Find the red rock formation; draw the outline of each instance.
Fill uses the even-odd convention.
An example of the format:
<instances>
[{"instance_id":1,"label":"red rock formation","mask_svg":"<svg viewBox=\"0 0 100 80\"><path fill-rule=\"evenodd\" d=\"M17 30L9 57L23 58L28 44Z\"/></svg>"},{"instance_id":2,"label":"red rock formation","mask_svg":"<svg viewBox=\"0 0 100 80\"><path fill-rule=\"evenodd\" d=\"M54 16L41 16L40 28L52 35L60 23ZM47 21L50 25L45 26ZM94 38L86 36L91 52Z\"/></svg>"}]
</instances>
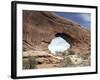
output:
<instances>
[{"instance_id":1,"label":"red rock formation","mask_svg":"<svg viewBox=\"0 0 100 80\"><path fill-rule=\"evenodd\" d=\"M23 50L30 50L34 49L33 50L37 48L39 49L40 48L44 50L47 50L48 42L49 44L52 39L53 38L57 36L61 36L62 37L70 43L72 47L70 48L77 52L83 55L84 54L88 54L85 52L89 50L87 49L90 49L90 32L87 30L81 27L80 25L67 20L51 12L35 11L33 11L23 10Z\"/></svg>"}]
</instances>

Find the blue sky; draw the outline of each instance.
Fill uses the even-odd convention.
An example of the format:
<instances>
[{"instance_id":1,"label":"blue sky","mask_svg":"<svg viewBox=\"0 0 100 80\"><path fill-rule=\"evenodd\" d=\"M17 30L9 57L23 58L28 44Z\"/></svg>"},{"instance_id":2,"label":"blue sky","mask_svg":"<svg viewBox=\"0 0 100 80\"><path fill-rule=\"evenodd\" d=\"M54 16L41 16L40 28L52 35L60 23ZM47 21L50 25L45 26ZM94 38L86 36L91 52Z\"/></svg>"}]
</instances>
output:
<instances>
[{"instance_id":1,"label":"blue sky","mask_svg":"<svg viewBox=\"0 0 100 80\"><path fill-rule=\"evenodd\" d=\"M87 13L76 13L62 12L55 12L56 14L65 18L66 19L68 19L74 22L79 24L83 27L90 29L90 28L91 24L90 26L91 22L90 19L91 21L91 14ZM70 44L62 38L61 37L57 37L53 39L52 40L48 47L49 51L54 54L57 52L62 52L68 49L69 47L70 49Z\"/></svg>"},{"instance_id":2,"label":"blue sky","mask_svg":"<svg viewBox=\"0 0 100 80\"><path fill-rule=\"evenodd\" d=\"M90 28L91 24L91 14L89 13L78 13L64 12L55 12L56 14L65 18L66 19L70 19L70 20L79 24L84 27L89 28Z\"/></svg>"},{"instance_id":3,"label":"blue sky","mask_svg":"<svg viewBox=\"0 0 100 80\"><path fill-rule=\"evenodd\" d=\"M69 47L70 49L70 44L62 38L61 37L57 37L53 39L52 40L51 42L48 46L48 48L51 53L55 54L57 52L62 52L68 49Z\"/></svg>"}]
</instances>

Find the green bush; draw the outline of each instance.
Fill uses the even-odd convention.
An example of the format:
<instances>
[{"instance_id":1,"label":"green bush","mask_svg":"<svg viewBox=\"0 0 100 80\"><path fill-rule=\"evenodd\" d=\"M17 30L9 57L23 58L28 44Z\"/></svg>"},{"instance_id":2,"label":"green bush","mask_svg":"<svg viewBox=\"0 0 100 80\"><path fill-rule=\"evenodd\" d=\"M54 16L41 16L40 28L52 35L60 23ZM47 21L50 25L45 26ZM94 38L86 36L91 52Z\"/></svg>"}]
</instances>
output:
<instances>
[{"instance_id":1,"label":"green bush","mask_svg":"<svg viewBox=\"0 0 100 80\"><path fill-rule=\"evenodd\" d=\"M23 69L29 69L30 64L29 63L28 59L24 58L23 59Z\"/></svg>"},{"instance_id":2,"label":"green bush","mask_svg":"<svg viewBox=\"0 0 100 80\"><path fill-rule=\"evenodd\" d=\"M69 49L63 52L56 52L62 55L63 56L73 55L77 54L72 50Z\"/></svg>"},{"instance_id":3,"label":"green bush","mask_svg":"<svg viewBox=\"0 0 100 80\"><path fill-rule=\"evenodd\" d=\"M63 58L62 63L61 61L61 66L64 67L71 67L73 65L71 59L70 60L70 55L75 55L76 54L73 50L69 49L61 53Z\"/></svg>"},{"instance_id":4,"label":"green bush","mask_svg":"<svg viewBox=\"0 0 100 80\"><path fill-rule=\"evenodd\" d=\"M72 50L68 50L70 56L71 55L75 55L75 52Z\"/></svg>"},{"instance_id":5,"label":"green bush","mask_svg":"<svg viewBox=\"0 0 100 80\"><path fill-rule=\"evenodd\" d=\"M72 65L72 64L71 60L69 56L65 56L62 62L61 63L62 67L67 67Z\"/></svg>"},{"instance_id":6,"label":"green bush","mask_svg":"<svg viewBox=\"0 0 100 80\"><path fill-rule=\"evenodd\" d=\"M28 68L32 69L36 68L37 62L36 63L36 58L32 56L29 57L29 61L30 67Z\"/></svg>"},{"instance_id":7,"label":"green bush","mask_svg":"<svg viewBox=\"0 0 100 80\"><path fill-rule=\"evenodd\" d=\"M30 56L26 59L23 59L23 69L35 69L37 64L36 58L32 56Z\"/></svg>"}]
</instances>

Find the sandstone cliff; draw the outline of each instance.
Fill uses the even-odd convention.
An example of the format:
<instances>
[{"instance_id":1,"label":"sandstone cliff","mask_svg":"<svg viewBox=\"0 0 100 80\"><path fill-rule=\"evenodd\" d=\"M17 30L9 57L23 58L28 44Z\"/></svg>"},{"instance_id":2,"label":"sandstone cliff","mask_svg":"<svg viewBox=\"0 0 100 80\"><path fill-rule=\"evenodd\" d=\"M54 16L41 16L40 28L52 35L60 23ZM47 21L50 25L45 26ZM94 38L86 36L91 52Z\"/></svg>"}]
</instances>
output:
<instances>
[{"instance_id":1,"label":"sandstone cliff","mask_svg":"<svg viewBox=\"0 0 100 80\"><path fill-rule=\"evenodd\" d=\"M61 17L57 15L52 12L35 11L33 11L23 10L23 51L40 49L41 50L47 51L48 50L47 47L50 42L52 39L53 38L57 36L61 36L62 37L66 40L71 44L71 49L76 52L83 56L89 54L90 54L90 45L91 47L90 42L90 33L87 29L83 28L78 24L72 22Z\"/></svg>"}]
</instances>

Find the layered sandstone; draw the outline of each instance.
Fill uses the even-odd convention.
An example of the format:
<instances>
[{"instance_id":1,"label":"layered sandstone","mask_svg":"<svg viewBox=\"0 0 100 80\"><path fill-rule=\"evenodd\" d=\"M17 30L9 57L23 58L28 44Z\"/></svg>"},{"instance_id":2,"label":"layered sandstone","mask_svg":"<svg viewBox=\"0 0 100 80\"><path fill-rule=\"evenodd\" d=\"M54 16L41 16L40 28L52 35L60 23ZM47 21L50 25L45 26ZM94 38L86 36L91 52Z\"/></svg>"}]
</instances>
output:
<instances>
[{"instance_id":1,"label":"layered sandstone","mask_svg":"<svg viewBox=\"0 0 100 80\"><path fill-rule=\"evenodd\" d=\"M78 24L74 23L71 21L65 19L51 12L35 11L29 11L23 10L23 51L32 50L36 50L38 49L46 51L48 50L47 47L51 40L55 37L59 36L63 38L68 42L70 43L71 47L71 49L80 54L83 56L89 54L90 54L90 31L82 27Z\"/></svg>"}]
</instances>

